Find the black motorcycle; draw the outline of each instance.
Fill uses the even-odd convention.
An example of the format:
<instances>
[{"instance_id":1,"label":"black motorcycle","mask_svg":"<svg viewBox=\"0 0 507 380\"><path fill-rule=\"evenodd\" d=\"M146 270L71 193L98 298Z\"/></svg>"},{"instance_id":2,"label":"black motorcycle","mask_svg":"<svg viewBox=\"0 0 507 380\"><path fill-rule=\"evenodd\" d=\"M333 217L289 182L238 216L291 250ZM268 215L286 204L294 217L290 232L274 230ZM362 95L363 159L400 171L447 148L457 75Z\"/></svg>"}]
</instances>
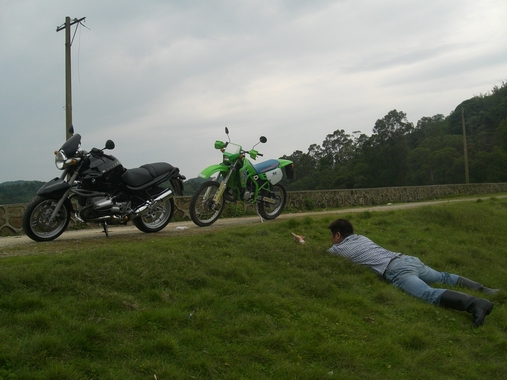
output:
<instances>
[{"instance_id":1,"label":"black motorcycle","mask_svg":"<svg viewBox=\"0 0 507 380\"><path fill-rule=\"evenodd\" d=\"M164 162L151 163L132 169L125 169L116 157L104 153L105 149L112 150L115 146L114 141L108 140L104 149L93 148L90 152L80 150L81 136L71 131L72 135L55 154L55 166L63 172L61 176L50 181L41 187L34 198L27 204L22 219L23 229L27 236L36 241L50 241L60 236L68 226L72 212L78 222L94 222L102 224L107 237L109 224L125 224L130 221L140 230L147 233L157 232L163 229L170 221L174 212L174 193L182 195L185 176L181 175L178 168Z\"/></svg>"}]
</instances>

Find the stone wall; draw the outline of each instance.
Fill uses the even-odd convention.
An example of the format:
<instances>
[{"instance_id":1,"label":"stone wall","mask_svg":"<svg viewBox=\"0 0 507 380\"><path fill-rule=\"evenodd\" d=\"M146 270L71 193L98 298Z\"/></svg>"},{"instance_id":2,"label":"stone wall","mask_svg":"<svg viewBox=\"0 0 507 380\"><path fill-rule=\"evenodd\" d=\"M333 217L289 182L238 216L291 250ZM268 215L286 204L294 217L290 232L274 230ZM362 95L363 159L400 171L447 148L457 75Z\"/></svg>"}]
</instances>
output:
<instances>
[{"instance_id":1,"label":"stone wall","mask_svg":"<svg viewBox=\"0 0 507 380\"><path fill-rule=\"evenodd\" d=\"M0 236L5 236L17 234L22 231L21 221L21 217L24 209L25 204L13 204L9 205L0 205Z\"/></svg>"},{"instance_id":2,"label":"stone wall","mask_svg":"<svg viewBox=\"0 0 507 380\"><path fill-rule=\"evenodd\" d=\"M507 183L490 183L484 184L437 185L431 186L360 189L323 190L288 192L287 209L304 211L318 208L334 208L358 206L378 205L390 203L404 203L464 196L472 196L507 192ZM22 232L21 219L25 204L12 204L10 205L0 205L0 236L16 235ZM190 197L175 197L176 208L175 215L179 220L190 220L188 208ZM248 204L243 205L245 211L254 210L253 206Z\"/></svg>"},{"instance_id":3,"label":"stone wall","mask_svg":"<svg viewBox=\"0 0 507 380\"><path fill-rule=\"evenodd\" d=\"M430 186L408 187L377 188L367 189L352 189L290 192L288 198L288 206L296 209L327 208L334 208L358 206L378 205L390 203L401 203L422 201L454 197L469 196L507 192L507 183L489 183L487 184L478 184L440 185Z\"/></svg>"}]
</instances>

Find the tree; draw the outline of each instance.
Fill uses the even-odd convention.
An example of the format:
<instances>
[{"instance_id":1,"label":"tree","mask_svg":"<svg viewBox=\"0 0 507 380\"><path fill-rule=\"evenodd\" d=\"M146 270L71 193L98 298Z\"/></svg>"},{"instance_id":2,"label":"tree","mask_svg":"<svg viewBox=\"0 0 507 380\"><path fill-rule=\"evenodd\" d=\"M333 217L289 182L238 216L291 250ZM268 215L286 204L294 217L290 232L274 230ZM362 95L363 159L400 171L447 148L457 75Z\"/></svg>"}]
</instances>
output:
<instances>
[{"instance_id":1,"label":"tree","mask_svg":"<svg viewBox=\"0 0 507 380\"><path fill-rule=\"evenodd\" d=\"M507 117L506 116L500 123L496 131L496 134L498 142L500 147L503 151L507 151Z\"/></svg>"},{"instance_id":2,"label":"tree","mask_svg":"<svg viewBox=\"0 0 507 380\"><path fill-rule=\"evenodd\" d=\"M408 184L420 186L434 184L434 170L431 164L431 157L432 153L430 149L426 148L418 147L410 152L407 158L407 162L409 170Z\"/></svg>"},{"instance_id":3,"label":"tree","mask_svg":"<svg viewBox=\"0 0 507 380\"><path fill-rule=\"evenodd\" d=\"M432 152L430 159L430 165L433 169L433 173L434 183L438 184L465 183L464 170L464 160L462 154L458 152L452 147L446 147L439 150Z\"/></svg>"},{"instance_id":4,"label":"tree","mask_svg":"<svg viewBox=\"0 0 507 380\"><path fill-rule=\"evenodd\" d=\"M503 182L507 181L507 173L505 169L507 161L507 153L499 147L495 147L492 152L487 152L483 151L478 153L475 157L470 166L470 174L472 182L484 183L493 182L491 183L499 182Z\"/></svg>"},{"instance_id":5,"label":"tree","mask_svg":"<svg viewBox=\"0 0 507 380\"><path fill-rule=\"evenodd\" d=\"M420 119L417 123L416 127L410 132L409 139L409 144L411 149L414 149L426 139L438 136L444 136L447 124L445 117L441 114L437 114L432 117L424 117Z\"/></svg>"},{"instance_id":6,"label":"tree","mask_svg":"<svg viewBox=\"0 0 507 380\"><path fill-rule=\"evenodd\" d=\"M372 144L371 155L368 159L368 164L376 170L372 173L374 186L380 187L389 186L399 186L404 185L408 174L407 160L409 149L407 136L413 129L413 124L407 121L406 114L400 111L392 110L382 119L377 120L373 129L374 133L371 138Z\"/></svg>"},{"instance_id":7,"label":"tree","mask_svg":"<svg viewBox=\"0 0 507 380\"><path fill-rule=\"evenodd\" d=\"M344 164L348 162L352 157L353 149L353 142L350 135L346 134L344 130L336 130L333 134L328 134L323 142L322 147L323 151L323 155L327 160L330 164L331 168L333 168L338 164Z\"/></svg>"},{"instance_id":8,"label":"tree","mask_svg":"<svg viewBox=\"0 0 507 380\"><path fill-rule=\"evenodd\" d=\"M378 144L387 143L394 143L397 139L402 137L406 135L414 129L413 124L407 121L406 114L403 112L399 112L396 110L392 110L382 119L377 120L373 129L374 135L378 136L377 137Z\"/></svg>"}]
</instances>

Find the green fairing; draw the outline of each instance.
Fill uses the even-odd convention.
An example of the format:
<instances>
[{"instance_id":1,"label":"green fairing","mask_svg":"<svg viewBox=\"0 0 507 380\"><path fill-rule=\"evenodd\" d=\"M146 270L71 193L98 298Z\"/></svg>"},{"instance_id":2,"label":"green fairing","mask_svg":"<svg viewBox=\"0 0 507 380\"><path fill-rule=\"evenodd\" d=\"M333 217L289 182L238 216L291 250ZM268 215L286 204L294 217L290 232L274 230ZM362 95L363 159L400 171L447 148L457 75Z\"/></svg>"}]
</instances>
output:
<instances>
[{"instance_id":1,"label":"green fairing","mask_svg":"<svg viewBox=\"0 0 507 380\"><path fill-rule=\"evenodd\" d=\"M245 159L243 162L243 166L242 167L239 171L238 173L240 181L240 184L242 188L246 187L247 180L251 176L256 174L256 172L250 161L249 161Z\"/></svg>"},{"instance_id":2,"label":"green fairing","mask_svg":"<svg viewBox=\"0 0 507 380\"><path fill-rule=\"evenodd\" d=\"M226 172L230 168L229 167L222 164L215 164L208 167L201 171L201 173L197 176L200 178L209 178L214 174L218 172Z\"/></svg>"}]
</instances>

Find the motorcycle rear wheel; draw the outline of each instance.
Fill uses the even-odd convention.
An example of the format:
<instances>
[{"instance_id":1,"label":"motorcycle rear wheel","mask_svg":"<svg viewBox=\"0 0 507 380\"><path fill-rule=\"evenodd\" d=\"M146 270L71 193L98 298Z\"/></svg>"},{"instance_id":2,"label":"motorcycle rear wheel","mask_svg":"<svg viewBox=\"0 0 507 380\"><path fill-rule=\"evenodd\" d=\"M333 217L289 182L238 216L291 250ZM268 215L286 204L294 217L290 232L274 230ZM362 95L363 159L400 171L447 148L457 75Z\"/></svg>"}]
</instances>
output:
<instances>
[{"instance_id":1,"label":"motorcycle rear wheel","mask_svg":"<svg viewBox=\"0 0 507 380\"><path fill-rule=\"evenodd\" d=\"M146 210L138 217L133 220L133 224L141 231L147 233L152 233L157 232L161 230L166 227L171 220L174 213L174 209L175 207L173 198L165 198Z\"/></svg>"},{"instance_id":2,"label":"motorcycle rear wheel","mask_svg":"<svg viewBox=\"0 0 507 380\"><path fill-rule=\"evenodd\" d=\"M22 217L22 227L26 235L33 240L38 242L54 240L62 234L66 229L69 223L72 210L72 204L67 200L62 206L53 221L48 221L55 208L59 200L40 196L36 196L27 204Z\"/></svg>"},{"instance_id":3,"label":"motorcycle rear wheel","mask_svg":"<svg viewBox=\"0 0 507 380\"><path fill-rule=\"evenodd\" d=\"M281 214L284 209L287 199L287 194L286 190L284 186L280 184L274 184L271 188L269 197L275 200L275 203L271 203L262 201L259 204L258 210L260 215L267 220L271 220L277 218Z\"/></svg>"},{"instance_id":4,"label":"motorcycle rear wheel","mask_svg":"<svg viewBox=\"0 0 507 380\"><path fill-rule=\"evenodd\" d=\"M207 181L200 185L191 198L189 211L192 221L197 225L201 227L210 226L219 218L223 211L225 206L225 200L223 195L216 204L213 199L219 188L220 184L215 181Z\"/></svg>"}]
</instances>

